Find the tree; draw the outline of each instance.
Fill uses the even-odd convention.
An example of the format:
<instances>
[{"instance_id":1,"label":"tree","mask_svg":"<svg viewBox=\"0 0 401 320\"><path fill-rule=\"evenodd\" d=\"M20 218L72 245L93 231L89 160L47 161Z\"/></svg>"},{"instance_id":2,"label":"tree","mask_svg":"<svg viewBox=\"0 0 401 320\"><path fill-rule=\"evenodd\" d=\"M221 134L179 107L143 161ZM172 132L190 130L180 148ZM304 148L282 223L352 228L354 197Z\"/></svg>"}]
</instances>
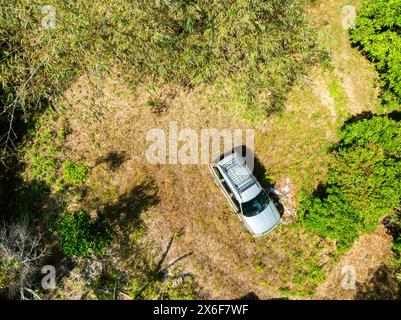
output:
<instances>
[{"instance_id":1,"label":"tree","mask_svg":"<svg viewBox=\"0 0 401 320\"><path fill-rule=\"evenodd\" d=\"M369 0L364 3L358 12L355 26L350 32L352 43L356 45L375 63L377 68L381 75L383 92L382 93L384 103L398 109L401 98L401 30L401 0Z\"/></svg>"},{"instance_id":2,"label":"tree","mask_svg":"<svg viewBox=\"0 0 401 320\"><path fill-rule=\"evenodd\" d=\"M0 146L12 148L15 137L14 124L23 114L26 120L35 111L45 108L78 76L90 72L101 75L117 71L133 88L138 84L176 84L192 87L202 83L219 83L224 90L230 89L229 97L236 96L238 102L255 108L262 105L269 111L278 110L283 102L285 92L310 63L316 60L318 55L313 31L308 25L304 10L306 0L242 0L238 1L222 0L206 0L184 1L178 0L156 1L136 0L132 1L116 0L105 2L71 1L50 1L56 17L54 28L43 28L43 22L47 17L42 7L29 0L0 0L0 28L1 60L0 103L0 122L5 124L0 131Z\"/></svg>"},{"instance_id":3,"label":"tree","mask_svg":"<svg viewBox=\"0 0 401 320\"><path fill-rule=\"evenodd\" d=\"M327 177L327 183L321 194L310 195L302 202L299 219L308 227L321 235L337 241L340 251L347 250L361 234L375 230L379 223L385 216L394 215L401 202L401 123L384 116L376 116L371 119L367 119L346 125L340 133L341 141L334 146Z\"/></svg>"},{"instance_id":4,"label":"tree","mask_svg":"<svg viewBox=\"0 0 401 320\"><path fill-rule=\"evenodd\" d=\"M33 283L35 279L35 275L41 265L42 260L46 254L46 249L41 246L39 239L33 237L26 224L22 223L12 223L8 224L4 223L0 228L0 292L6 293L10 298L14 298L18 297L22 299L32 298L36 299L40 298L33 288Z\"/></svg>"}]
</instances>

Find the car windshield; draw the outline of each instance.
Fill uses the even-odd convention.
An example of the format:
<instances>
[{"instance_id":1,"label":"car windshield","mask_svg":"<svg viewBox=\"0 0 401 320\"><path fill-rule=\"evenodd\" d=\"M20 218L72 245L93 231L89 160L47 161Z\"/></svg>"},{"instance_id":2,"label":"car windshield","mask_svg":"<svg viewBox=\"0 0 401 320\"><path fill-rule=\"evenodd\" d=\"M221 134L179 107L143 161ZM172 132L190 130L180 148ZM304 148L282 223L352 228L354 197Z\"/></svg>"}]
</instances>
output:
<instances>
[{"instance_id":1,"label":"car windshield","mask_svg":"<svg viewBox=\"0 0 401 320\"><path fill-rule=\"evenodd\" d=\"M267 192L261 191L255 198L249 201L242 204L243 215L248 216L248 217L253 216L259 213L264 210L267 206L269 202L269 199L266 193Z\"/></svg>"}]
</instances>

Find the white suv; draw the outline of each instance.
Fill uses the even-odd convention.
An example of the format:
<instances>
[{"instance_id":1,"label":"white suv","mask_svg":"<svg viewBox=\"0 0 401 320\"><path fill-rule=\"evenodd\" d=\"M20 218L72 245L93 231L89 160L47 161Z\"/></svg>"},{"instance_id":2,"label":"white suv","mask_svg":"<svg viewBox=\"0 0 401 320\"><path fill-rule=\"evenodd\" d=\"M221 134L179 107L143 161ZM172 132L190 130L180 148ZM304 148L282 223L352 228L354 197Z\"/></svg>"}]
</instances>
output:
<instances>
[{"instance_id":1,"label":"white suv","mask_svg":"<svg viewBox=\"0 0 401 320\"><path fill-rule=\"evenodd\" d=\"M261 186L253 175L242 156L234 149L208 164L211 171L216 185L220 187L233 208L243 222L246 228L253 236L258 237L266 234L272 231L281 221L280 215L276 207L268 195Z\"/></svg>"}]
</instances>

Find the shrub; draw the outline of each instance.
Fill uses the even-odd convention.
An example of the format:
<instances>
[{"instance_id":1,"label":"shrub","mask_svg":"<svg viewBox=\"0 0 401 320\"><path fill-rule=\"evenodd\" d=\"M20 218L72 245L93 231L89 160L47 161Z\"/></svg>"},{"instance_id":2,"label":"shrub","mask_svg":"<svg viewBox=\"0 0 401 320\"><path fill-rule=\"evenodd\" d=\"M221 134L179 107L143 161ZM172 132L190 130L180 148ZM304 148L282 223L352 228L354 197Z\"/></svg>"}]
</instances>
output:
<instances>
[{"instance_id":1,"label":"shrub","mask_svg":"<svg viewBox=\"0 0 401 320\"><path fill-rule=\"evenodd\" d=\"M392 247L395 253L397 254L400 259L401 255L401 235L399 236L398 236L396 240L394 242Z\"/></svg>"},{"instance_id":2,"label":"shrub","mask_svg":"<svg viewBox=\"0 0 401 320\"><path fill-rule=\"evenodd\" d=\"M383 102L394 107L398 107L399 102L401 102L401 71L400 67L401 63L401 0L370 0L365 2L358 11L355 28L351 29L351 41L366 53L367 57L373 61L381 75L383 92Z\"/></svg>"},{"instance_id":3,"label":"shrub","mask_svg":"<svg viewBox=\"0 0 401 320\"><path fill-rule=\"evenodd\" d=\"M75 163L71 161L66 161L63 165L63 175L65 182L75 185L80 184L84 182L88 173L90 172L90 168L88 166Z\"/></svg>"},{"instance_id":4,"label":"shrub","mask_svg":"<svg viewBox=\"0 0 401 320\"><path fill-rule=\"evenodd\" d=\"M48 184L54 183L57 177L57 173L60 167L60 154L62 143L64 141L58 139L56 133L46 128L45 124L49 119L50 114L46 114L44 117L39 119L36 123L35 129L28 135L30 139L26 139L26 153L22 160L27 166L30 177L35 180L42 181Z\"/></svg>"},{"instance_id":5,"label":"shrub","mask_svg":"<svg viewBox=\"0 0 401 320\"><path fill-rule=\"evenodd\" d=\"M305 225L319 234L337 241L340 251L346 251L361 234L375 230L381 219L388 215L392 215L401 202L401 124L384 116L382 117L377 116L369 120L364 120L349 124L340 132L341 141L334 148L330 162L326 185L321 193L308 196L302 201L299 218Z\"/></svg>"},{"instance_id":6,"label":"shrub","mask_svg":"<svg viewBox=\"0 0 401 320\"><path fill-rule=\"evenodd\" d=\"M59 244L66 255L71 256L90 256L95 254L104 255L105 246L111 243L113 237L111 229L107 222L100 216L94 221L86 211L80 211L75 213L64 212L56 224L56 228L58 233Z\"/></svg>"}]
</instances>

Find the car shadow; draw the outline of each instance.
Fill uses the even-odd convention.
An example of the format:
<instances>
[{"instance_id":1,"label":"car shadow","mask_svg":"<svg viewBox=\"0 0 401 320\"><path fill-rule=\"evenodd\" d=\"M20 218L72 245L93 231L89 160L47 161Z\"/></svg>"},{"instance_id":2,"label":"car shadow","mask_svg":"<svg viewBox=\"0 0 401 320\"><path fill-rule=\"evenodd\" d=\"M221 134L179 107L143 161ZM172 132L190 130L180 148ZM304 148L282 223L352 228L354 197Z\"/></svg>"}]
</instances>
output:
<instances>
[{"instance_id":1,"label":"car shadow","mask_svg":"<svg viewBox=\"0 0 401 320\"><path fill-rule=\"evenodd\" d=\"M254 154L253 150L244 145L239 145L241 146L234 147L233 150L240 154L246 161L252 172L262 187L268 194L276 206L279 212L281 217L283 216L284 212L284 207L281 202L279 196L276 191L275 186L276 182L267 177L267 170L258 158Z\"/></svg>"}]
</instances>

